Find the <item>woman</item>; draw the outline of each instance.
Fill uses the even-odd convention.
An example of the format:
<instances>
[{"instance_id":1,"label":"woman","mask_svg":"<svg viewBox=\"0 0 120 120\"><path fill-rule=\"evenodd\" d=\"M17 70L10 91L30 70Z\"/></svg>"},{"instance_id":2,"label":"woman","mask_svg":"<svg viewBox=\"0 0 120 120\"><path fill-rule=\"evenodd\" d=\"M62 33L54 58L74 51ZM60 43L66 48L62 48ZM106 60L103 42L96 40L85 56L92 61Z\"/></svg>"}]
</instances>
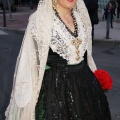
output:
<instances>
[{"instance_id":1,"label":"woman","mask_svg":"<svg viewBox=\"0 0 120 120\"><path fill-rule=\"evenodd\" d=\"M115 15L113 8L111 3L108 3L106 6L106 8L104 14L106 21L106 30L107 28L106 33L106 38L109 39L109 35L110 27L110 24L112 29L113 27L113 15Z\"/></svg>"},{"instance_id":2,"label":"woman","mask_svg":"<svg viewBox=\"0 0 120 120\"><path fill-rule=\"evenodd\" d=\"M93 73L96 69L96 67L92 57L91 38L91 26L87 11L84 4L82 0L44 0L40 0L37 11L31 16L29 22L23 42L18 58L15 72L13 88L10 103L6 112L6 120L71 120L111 120L110 114L106 97ZM84 54L87 50L87 65L84 61Z\"/></svg>"}]
</instances>

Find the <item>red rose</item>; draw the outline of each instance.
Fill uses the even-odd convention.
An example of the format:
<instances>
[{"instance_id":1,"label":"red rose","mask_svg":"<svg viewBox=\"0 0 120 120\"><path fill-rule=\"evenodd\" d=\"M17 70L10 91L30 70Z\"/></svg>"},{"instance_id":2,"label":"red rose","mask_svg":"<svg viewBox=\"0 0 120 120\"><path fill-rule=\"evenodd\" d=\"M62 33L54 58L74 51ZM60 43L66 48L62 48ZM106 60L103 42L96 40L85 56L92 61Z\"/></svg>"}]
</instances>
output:
<instances>
[{"instance_id":1,"label":"red rose","mask_svg":"<svg viewBox=\"0 0 120 120\"><path fill-rule=\"evenodd\" d=\"M112 87L112 79L107 71L103 70L96 70L95 73L94 73L99 82L102 87L103 90L110 90Z\"/></svg>"}]
</instances>

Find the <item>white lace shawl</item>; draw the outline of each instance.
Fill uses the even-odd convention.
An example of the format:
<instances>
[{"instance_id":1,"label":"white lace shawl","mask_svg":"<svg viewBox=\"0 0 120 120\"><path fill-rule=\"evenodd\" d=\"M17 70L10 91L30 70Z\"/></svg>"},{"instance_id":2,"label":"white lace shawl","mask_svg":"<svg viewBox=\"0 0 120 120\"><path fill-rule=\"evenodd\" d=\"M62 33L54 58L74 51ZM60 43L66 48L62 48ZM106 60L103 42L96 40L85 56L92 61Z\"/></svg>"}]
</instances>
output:
<instances>
[{"instance_id":1,"label":"white lace shawl","mask_svg":"<svg viewBox=\"0 0 120 120\"><path fill-rule=\"evenodd\" d=\"M14 75L13 88L9 105L7 109L5 114L6 116L6 120L35 120L35 108L38 98L41 86L46 64L50 42L52 36L51 31L53 24L53 15L52 4L52 0L40 0L37 11L32 15L31 16L29 22L23 41L19 55L17 59L15 74ZM86 48L88 51L88 63L90 67L93 71L96 69L92 56L91 33L91 25L89 17L85 6L83 2L83 0L77 0L77 8L74 10L78 13L78 18L81 18L82 23L83 23L86 34L87 45ZM38 58L37 56L38 53Z\"/></svg>"}]
</instances>

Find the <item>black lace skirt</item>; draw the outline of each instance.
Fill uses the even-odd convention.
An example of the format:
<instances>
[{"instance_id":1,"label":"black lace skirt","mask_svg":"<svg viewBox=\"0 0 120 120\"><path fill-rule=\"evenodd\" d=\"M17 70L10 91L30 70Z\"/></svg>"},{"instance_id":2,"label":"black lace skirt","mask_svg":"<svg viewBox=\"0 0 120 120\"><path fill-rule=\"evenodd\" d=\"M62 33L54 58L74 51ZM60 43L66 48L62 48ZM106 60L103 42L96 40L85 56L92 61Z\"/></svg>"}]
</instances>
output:
<instances>
[{"instance_id":1,"label":"black lace skirt","mask_svg":"<svg viewBox=\"0 0 120 120\"><path fill-rule=\"evenodd\" d=\"M36 106L35 117L36 115L36 120L111 120L111 118L108 104L107 99L101 87L90 68L86 65L84 61L81 62L81 63L77 65L73 65L69 66L62 63L55 63L50 65L51 68L46 70L45 73L39 97L38 102Z\"/></svg>"}]
</instances>

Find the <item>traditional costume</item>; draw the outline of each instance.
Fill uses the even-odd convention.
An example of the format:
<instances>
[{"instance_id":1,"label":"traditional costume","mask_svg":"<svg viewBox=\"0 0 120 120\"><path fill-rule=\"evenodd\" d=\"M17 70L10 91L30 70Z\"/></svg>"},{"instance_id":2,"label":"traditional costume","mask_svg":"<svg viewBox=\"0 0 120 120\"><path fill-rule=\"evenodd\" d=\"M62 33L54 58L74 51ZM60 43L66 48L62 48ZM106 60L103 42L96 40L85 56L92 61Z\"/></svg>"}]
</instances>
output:
<instances>
[{"instance_id":1,"label":"traditional costume","mask_svg":"<svg viewBox=\"0 0 120 120\"><path fill-rule=\"evenodd\" d=\"M14 76L13 88L11 96L10 103L6 111L6 120L111 120L110 114L106 97L99 83L94 75L94 71L96 70L96 66L94 62L92 57L91 32L91 25L87 11L84 4L82 0L77 0L77 4L72 13L74 17L76 28L74 33L66 26L59 16L56 10L52 9L52 0L40 0L37 11L31 15L27 29L25 35L17 61L16 68ZM87 65L84 61L84 55L87 50Z\"/></svg>"}]
</instances>

